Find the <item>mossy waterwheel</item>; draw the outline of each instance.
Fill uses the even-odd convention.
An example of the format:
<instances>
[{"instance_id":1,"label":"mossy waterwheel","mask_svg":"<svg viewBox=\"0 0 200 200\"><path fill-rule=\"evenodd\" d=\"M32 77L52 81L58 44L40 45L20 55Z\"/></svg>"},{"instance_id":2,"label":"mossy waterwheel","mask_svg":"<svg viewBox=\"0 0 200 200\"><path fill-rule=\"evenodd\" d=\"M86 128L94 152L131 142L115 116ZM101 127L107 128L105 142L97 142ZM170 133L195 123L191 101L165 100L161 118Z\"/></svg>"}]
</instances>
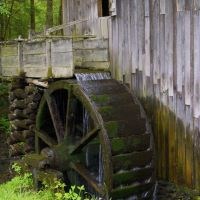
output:
<instances>
[{"instance_id":1,"label":"mossy waterwheel","mask_svg":"<svg viewBox=\"0 0 200 200\"><path fill-rule=\"evenodd\" d=\"M66 174L69 184L84 184L89 192L105 198L106 194L113 199L151 199L154 189L155 182L154 178L152 140L152 136L145 116L142 114L140 106L126 87L115 80L105 80L85 81L79 84L75 81L67 81L63 80L52 83L44 93L39 106L36 121L36 152L46 157L48 161L46 162L45 167L55 169Z\"/></svg>"}]
</instances>

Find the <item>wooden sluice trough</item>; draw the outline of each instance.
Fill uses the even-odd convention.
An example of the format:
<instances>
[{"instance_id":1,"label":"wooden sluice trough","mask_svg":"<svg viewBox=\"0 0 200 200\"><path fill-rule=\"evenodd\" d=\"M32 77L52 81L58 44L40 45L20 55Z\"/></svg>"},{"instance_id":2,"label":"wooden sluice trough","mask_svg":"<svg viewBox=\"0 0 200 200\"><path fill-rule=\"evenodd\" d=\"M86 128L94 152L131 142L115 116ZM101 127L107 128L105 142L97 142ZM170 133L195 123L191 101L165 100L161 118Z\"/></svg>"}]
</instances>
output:
<instances>
[{"instance_id":1,"label":"wooden sluice trough","mask_svg":"<svg viewBox=\"0 0 200 200\"><path fill-rule=\"evenodd\" d=\"M74 72L75 67L81 67L93 69L109 69L108 43L107 39L96 39L91 36L92 39L86 40L83 38L88 38L88 36L76 37L76 41L71 37L64 36L62 37L57 37L55 38L47 37L43 39L38 39L30 41L23 40L19 40L8 42L1 43L0 48L0 70L2 76L16 76L23 72L26 74L26 77L39 78L65 78L72 77Z\"/></svg>"}]
</instances>

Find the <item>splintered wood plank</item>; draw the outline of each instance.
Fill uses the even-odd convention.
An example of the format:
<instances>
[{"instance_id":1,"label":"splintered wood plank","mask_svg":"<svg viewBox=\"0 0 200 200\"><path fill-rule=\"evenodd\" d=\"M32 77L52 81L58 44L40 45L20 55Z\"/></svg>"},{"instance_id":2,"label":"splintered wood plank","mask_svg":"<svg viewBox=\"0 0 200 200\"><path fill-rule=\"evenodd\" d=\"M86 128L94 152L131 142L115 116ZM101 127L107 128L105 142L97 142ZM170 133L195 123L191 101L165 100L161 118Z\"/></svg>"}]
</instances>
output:
<instances>
[{"instance_id":1,"label":"splintered wood plank","mask_svg":"<svg viewBox=\"0 0 200 200\"><path fill-rule=\"evenodd\" d=\"M194 103L193 107L194 111L194 117L197 118L199 117L200 113L200 74L199 70L200 60L200 11L196 11L194 15L194 81L193 90L194 88L193 95L193 99Z\"/></svg>"},{"instance_id":2,"label":"splintered wood plank","mask_svg":"<svg viewBox=\"0 0 200 200\"><path fill-rule=\"evenodd\" d=\"M184 85L185 91L185 103L186 105L190 105L191 103L191 91L190 86L191 76L190 72L191 74L191 21L190 17L191 13L190 11L185 11L185 58L185 81Z\"/></svg>"}]
</instances>

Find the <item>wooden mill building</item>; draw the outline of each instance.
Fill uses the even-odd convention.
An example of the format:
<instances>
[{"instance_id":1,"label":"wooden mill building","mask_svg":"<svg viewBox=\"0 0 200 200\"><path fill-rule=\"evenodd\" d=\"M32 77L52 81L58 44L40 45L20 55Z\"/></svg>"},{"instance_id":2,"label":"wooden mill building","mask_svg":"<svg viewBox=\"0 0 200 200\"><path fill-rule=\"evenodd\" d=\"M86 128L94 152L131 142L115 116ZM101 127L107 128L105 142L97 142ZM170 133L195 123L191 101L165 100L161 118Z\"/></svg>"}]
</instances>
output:
<instances>
[{"instance_id":1,"label":"wooden mill building","mask_svg":"<svg viewBox=\"0 0 200 200\"><path fill-rule=\"evenodd\" d=\"M89 19L75 28L78 34L93 34L101 38L108 38L108 42L110 69L113 77L124 82L129 84L133 91L138 95L149 115L154 130L157 155L157 165L158 177L166 179L193 187L200 188L200 175L199 171L200 163L199 156L200 106L200 0L194 0L104 0L67 0L63 2L64 13L63 18L65 24L76 20ZM99 55L103 49L99 48Z\"/></svg>"},{"instance_id":2,"label":"wooden mill building","mask_svg":"<svg viewBox=\"0 0 200 200\"><path fill-rule=\"evenodd\" d=\"M63 26L48 30L47 40L28 41L24 45L22 40L3 47L1 53L1 72L3 76L9 76L16 75L22 70L26 72L27 77L33 77L38 78L52 76L56 78L71 77L77 68L98 69L109 70L113 78L128 84L132 90L140 100L146 111L153 129L156 154L156 162L158 178L169 180L176 183L186 185L193 188L200 189L200 66L200 0L63 0ZM53 39L49 36L51 32L63 28L65 37Z\"/></svg>"}]
</instances>

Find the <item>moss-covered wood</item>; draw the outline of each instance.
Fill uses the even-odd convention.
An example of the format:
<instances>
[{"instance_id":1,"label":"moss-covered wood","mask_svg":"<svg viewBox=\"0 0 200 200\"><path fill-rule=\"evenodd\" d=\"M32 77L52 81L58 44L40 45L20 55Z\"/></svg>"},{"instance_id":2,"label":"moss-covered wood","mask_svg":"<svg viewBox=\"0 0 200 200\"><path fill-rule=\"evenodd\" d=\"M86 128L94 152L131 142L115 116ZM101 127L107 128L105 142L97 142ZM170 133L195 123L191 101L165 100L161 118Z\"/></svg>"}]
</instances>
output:
<instances>
[{"instance_id":1,"label":"moss-covered wood","mask_svg":"<svg viewBox=\"0 0 200 200\"><path fill-rule=\"evenodd\" d=\"M140 135L136 135L127 137L115 138L111 139L111 143L112 153L113 155L121 153L129 153L135 151L143 151L149 148L150 144L150 134L142 134Z\"/></svg>"},{"instance_id":2,"label":"moss-covered wood","mask_svg":"<svg viewBox=\"0 0 200 200\"><path fill-rule=\"evenodd\" d=\"M112 157L113 163L114 172L115 171L119 171L120 169L129 170L134 168L135 167L144 167L149 163L151 162L152 158L152 151L142 151L140 152L135 152L131 153L123 154L116 155Z\"/></svg>"}]
</instances>

